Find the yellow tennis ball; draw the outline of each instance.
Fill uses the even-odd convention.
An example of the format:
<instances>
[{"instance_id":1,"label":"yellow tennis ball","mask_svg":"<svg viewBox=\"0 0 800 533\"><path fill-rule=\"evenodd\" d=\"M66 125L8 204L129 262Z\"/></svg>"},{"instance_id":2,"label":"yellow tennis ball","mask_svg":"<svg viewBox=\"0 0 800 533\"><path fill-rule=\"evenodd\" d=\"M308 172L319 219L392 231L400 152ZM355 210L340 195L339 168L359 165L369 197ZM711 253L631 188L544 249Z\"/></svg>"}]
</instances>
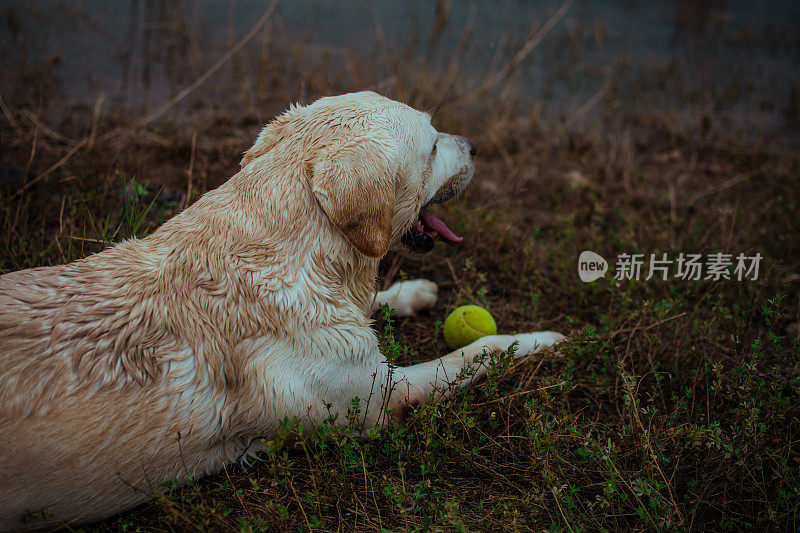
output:
<instances>
[{"instance_id":1,"label":"yellow tennis ball","mask_svg":"<svg viewBox=\"0 0 800 533\"><path fill-rule=\"evenodd\" d=\"M446 344L451 349L456 349L467 345L484 336L497 334L497 327L495 321L490 313L485 309L476 305L466 305L459 307L452 311L445 321L443 331Z\"/></svg>"}]
</instances>

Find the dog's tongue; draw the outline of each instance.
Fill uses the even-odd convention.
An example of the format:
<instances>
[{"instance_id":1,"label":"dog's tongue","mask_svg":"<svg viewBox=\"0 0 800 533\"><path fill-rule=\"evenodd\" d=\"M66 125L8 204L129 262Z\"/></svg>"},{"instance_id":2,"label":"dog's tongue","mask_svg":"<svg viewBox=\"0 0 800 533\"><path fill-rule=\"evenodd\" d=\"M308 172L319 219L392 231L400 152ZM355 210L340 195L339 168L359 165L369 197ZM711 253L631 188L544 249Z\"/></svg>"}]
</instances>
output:
<instances>
[{"instance_id":1,"label":"dog's tongue","mask_svg":"<svg viewBox=\"0 0 800 533\"><path fill-rule=\"evenodd\" d=\"M420 212L419 215L420 220L425 228L436 231L442 239L449 244L455 244L460 242L464 239L457 235L451 230L447 226L446 224L426 209L423 208Z\"/></svg>"}]
</instances>

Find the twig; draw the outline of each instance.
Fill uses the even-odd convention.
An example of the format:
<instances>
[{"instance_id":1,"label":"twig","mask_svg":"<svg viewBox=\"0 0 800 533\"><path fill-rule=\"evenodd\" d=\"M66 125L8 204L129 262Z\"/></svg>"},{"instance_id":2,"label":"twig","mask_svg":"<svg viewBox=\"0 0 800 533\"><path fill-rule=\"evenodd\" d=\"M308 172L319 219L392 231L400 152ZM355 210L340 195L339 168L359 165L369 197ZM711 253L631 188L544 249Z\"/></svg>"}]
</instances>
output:
<instances>
[{"instance_id":1,"label":"twig","mask_svg":"<svg viewBox=\"0 0 800 533\"><path fill-rule=\"evenodd\" d=\"M67 197L66 195L63 195L62 198L61 206L59 216L59 230L57 236L59 236L60 237L63 232L63 221L64 221L63 217L65 205Z\"/></svg>"},{"instance_id":2,"label":"twig","mask_svg":"<svg viewBox=\"0 0 800 533\"><path fill-rule=\"evenodd\" d=\"M570 532L574 532L574 528L570 524L567 518L559 501L556 491L551 489L553 496L563 520Z\"/></svg>"},{"instance_id":3,"label":"twig","mask_svg":"<svg viewBox=\"0 0 800 533\"><path fill-rule=\"evenodd\" d=\"M399 254L395 254L392 260L391 266L388 270L384 280L384 291L390 287L402 264L402 256Z\"/></svg>"},{"instance_id":4,"label":"twig","mask_svg":"<svg viewBox=\"0 0 800 533\"><path fill-rule=\"evenodd\" d=\"M268 19L276 7L278 0L273 0L272 2L249 32L194 82L182 90L174 97L147 115L137 120L131 125L132 130L146 125L160 116L202 84L255 36ZM105 141L120 135L124 130L116 129L99 136L85 137L74 145L72 149L56 163L27 183L15 193L15 196L20 194L52 172L59 168L67 161L80 149L96 140Z\"/></svg>"},{"instance_id":5,"label":"twig","mask_svg":"<svg viewBox=\"0 0 800 533\"><path fill-rule=\"evenodd\" d=\"M45 177L60 167L78 151L79 149L88 144L88 137L76 143L70 151L57 162L34 178L27 183L15 193L15 196L20 194Z\"/></svg>"},{"instance_id":6,"label":"twig","mask_svg":"<svg viewBox=\"0 0 800 533\"><path fill-rule=\"evenodd\" d=\"M3 99L0 93L0 109L3 113L6 119L12 127L15 130L19 132L19 127L10 110Z\"/></svg>"},{"instance_id":7,"label":"twig","mask_svg":"<svg viewBox=\"0 0 800 533\"><path fill-rule=\"evenodd\" d=\"M631 398L633 416L643 435L647 449L655 467L659 473L666 487L672 504L678 518L678 525L684 524L684 518L679 506L675 498L670 481L666 477L659 463L659 459L652 446L649 436L649 432L645 428L638 413L638 403L633 397L633 390L627 390L628 393Z\"/></svg>"},{"instance_id":8,"label":"twig","mask_svg":"<svg viewBox=\"0 0 800 533\"><path fill-rule=\"evenodd\" d=\"M530 374L526 381L525 386L527 388L532 380L537 374L539 369L547 357L552 354L552 350L543 350L540 358L538 363L534 369ZM523 360L521 363L528 362Z\"/></svg>"},{"instance_id":9,"label":"twig","mask_svg":"<svg viewBox=\"0 0 800 533\"><path fill-rule=\"evenodd\" d=\"M441 84L443 96L437 104L436 109L440 109L445 102L449 100L459 72L463 66L465 61L459 62L459 55L463 54L465 60L469 52L465 53L467 40L472 32L477 11L477 5L473 4L461 33L453 54L447 68L445 77Z\"/></svg>"},{"instance_id":10,"label":"twig","mask_svg":"<svg viewBox=\"0 0 800 533\"><path fill-rule=\"evenodd\" d=\"M461 290L461 286L460 282L453 265L449 258L445 260L453 278L453 280L456 286L459 291Z\"/></svg>"},{"instance_id":11,"label":"twig","mask_svg":"<svg viewBox=\"0 0 800 533\"><path fill-rule=\"evenodd\" d=\"M221 57L195 81L169 100L150 113L136 121L131 127L135 128L141 127L146 125L162 115L201 85L212 75L227 62L243 47L253 38L267 21L277 5L278 0L273 0L269 6L258 20L250 31L243 37L227 52Z\"/></svg>"},{"instance_id":12,"label":"twig","mask_svg":"<svg viewBox=\"0 0 800 533\"><path fill-rule=\"evenodd\" d=\"M481 403L474 404L474 406L482 406L491 404L522 395L528 394L553 388L558 387L564 386L567 382L562 382L534 389L519 391L508 395Z\"/></svg>"},{"instance_id":13,"label":"twig","mask_svg":"<svg viewBox=\"0 0 800 533\"><path fill-rule=\"evenodd\" d=\"M90 131L88 145L93 145L96 137L98 124L103 104L105 99L104 95L100 95L97 99L94 106L93 110L92 125Z\"/></svg>"},{"instance_id":14,"label":"twig","mask_svg":"<svg viewBox=\"0 0 800 533\"><path fill-rule=\"evenodd\" d=\"M37 128L50 138L60 142L74 142L74 140L70 139L58 132L42 123L39 118L28 109L24 109L22 112L34 125Z\"/></svg>"},{"instance_id":15,"label":"twig","mask_svg":"<svg viewBox=\"0 0 800 533\"><path fill-rule=\"evenodd\" d=\"M631 328L625 328L619 329L609 334L607 338L605 343L601 346L600 350L604 349L607 344L615 337L620 334L634 332L640 328L641 320L637 325ZM642 330L647 331L653 328L665 323L676 319L686 315L686 312L681 312L681 313L674 315L649 325Z\"/></svg>"},{"instance_id":16,"label":"twig","mask_svg":"<svg viewBox=\"0 0 800 533\"><path fill-rule=\"evenodd\" d=\"M610 80L607 80L595 94L572 114L559 128L560 133L564 131L575 122L581 118L598 103L607 92L610 87Z\"/></svg>"},{"instance_id":17,"label":"twig","mask_svg":"<svg viewBox=\"0 0 800 533\"><path fill-rule=\"evenodd\" d=\"M186 196L184 202L183 201L184 206L189 205L191 198L192 188L193 174L193 170L196 148L197 135L197 131L195 129L193 133L191 145L191 151L189 165L187 171L187 189Z\"/></svg>"},{"instance_id":18,"label":"twig","mask_svg":"<svg viewBox=\"0 0 800 533\"><path fill-rule=\"evenodd\" d=\"M90 238L74 236L68 235L67 238L83 242L87 242L99 244L106 244L106 241Z\"/></svg>"},{"instance_id":19,"label":"twig","mask_svg":"<svg viewBox=\"0 0 800 533\"><path fill-rule=\"evenodd\" d=\"M249 512L247 507L240 493L236 489L235 485L228 472L226 468L223 465L223 470L230 485L237 497L242 508L246 513Z\"/></svg>"},{"instance_id":20,"label":"twig","mask_svg":"<svg viewBox=\"0 0 800 533\"><path fill-rule=\"evenodd\" d=\"M546 22L523 46L507 64L498 72L492 77L482 84L476 92L482 94L500 83L516 68L524 61L534 48L539 45L542 41L558 23L564 16L571 7L573 0L566 0L562 5Z\"/></svg>"},{"instance_id":21,"label":"twig","mask_svg":"<svg viewBox=\"0 0 800 533\"><path fill-rule=\"evenodd\" d=\"M630 386L624 374L624 360L629 359L631 348L631 343L633 336L628 339L625 351L624 357L618 361L618 376L622 377L624 389L630 400L632 417L641 431L649 454L654 466L660 475L666 487L673 507L678 517L678 525L684 524L684 517L676 500L670 483L660 466L659 459L652 446L649 435L648 429L646 429L639 415L639 405L635 395L638 391L639 384L636 385L636 389ZM657 325L686 314L684 312L644 328L645 331ZM637 330L641 323L641 319L634 329Z\"/></svg>"},{"instance_id":22,"label":"twig","mask_svg":"<svg viewBox=\"0 0 800 533\"><path fill-rule=\"evenodd\" d=\"M731 188L741 182L746 180L749 177L745 175L740 175L729 179L717 186L698 193L694 195L689 199L689 203L692 204L703 198L723 192Z\"/></svg>"},{"instance_id":23,"label":"twig","mask_svg":"<svg viewBox=\"0 0 800 533\"><path fill-rule=\"evenodd\" d=\"M294 487L294 486L291 480L289 480L289 485L301 510L305 521L306 526L310 531L312 524L309 520L298 494Z\"/></svg>"},{"instance_id":24,"label":"twig","mask_svg":"<svg viewBox=\"0 0 800 533\"><path fill-rule=\"evenodd\" d=\"M40 129L38 121L34 121L35 126L34 129L31 148L30 154L25 169L25 177L27 178L31 168L36 152L39 134Z\"/></svg>"},{"instance_id":25,"label":"twig","mask_svg":"<svg viewBox=\"0 0 800 533\"><path fill-rule=\"evenodd\" d=\"M496 47L495 53L485 72L488 76L488 73L493 72L497 70L497 66L500 62L503 56L506 44L508 40L508 31L504 31L500 38Z\"/></svg>"},{"instance_id":26,"label":"twig","mask_svg":"<svg viewBox=\"0 0 800 533\"><path fill-rule=\"evenodd\" d=\"M488 132L490 139L498 150L502 157L504 162L508 168L509 172L513 170L515 165L513 159L508 151L505 147L500 139L498 139L497 135L494 129L489 129Z\"/></svg>"},{"instance_id":27,"label":"twig","mask_svg":"<svg viewBox=\"0 0 800 533\"><path fill-rule=\"evenodd\" d=\"M362 450L358 449L362 459L362 466L364 478L365 489L365 499L367 498L366 493L368 489L372 489L372 497L374 502L378 517L379 524L382 525L382 520L379 506L375 495L375 491L373 486L371 480L368 480L366 466L365 458Z\"/></svg>"}]
</instances>

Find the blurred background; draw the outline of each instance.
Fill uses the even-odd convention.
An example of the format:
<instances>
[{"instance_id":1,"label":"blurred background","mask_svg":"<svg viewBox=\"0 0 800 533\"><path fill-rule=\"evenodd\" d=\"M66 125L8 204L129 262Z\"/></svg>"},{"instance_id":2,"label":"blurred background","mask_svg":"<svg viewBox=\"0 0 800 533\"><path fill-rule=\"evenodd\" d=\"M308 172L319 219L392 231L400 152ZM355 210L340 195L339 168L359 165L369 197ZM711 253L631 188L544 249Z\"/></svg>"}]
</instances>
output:
<instances>
[{"instance_id":1,"label":"blurred background","mask_svg":"<svg viewBox=\"0 0 800 533\"><path fill-rule=\"evenodd\" d=\"M669 113L678 126L689 127L699 121L729 135L795 142L798 134L800 3L784 1L750 2L742 0L657 1L615 0L565 2L509 0L478 2L402 0L299 0L278 2L265 20L259 20L270 5L267 1L235 0L229 2L165 0L4 0L0 9L0 90L8 106L36 108L36 113L54 121L78 122L81 108L88 114L101 102L98 121L108 116L121 121L135 113L148 113L194 81L253 29L247 43L195 91L159 118L186 124L222 114L251 117L261 123L292 101L304 101L322 94L370 88L419 106L480 105L477 100L501 96L504 107L554 126L571 118L577 126L611 114L632 115L647 110Z\"/></svg>"}]
</instances>

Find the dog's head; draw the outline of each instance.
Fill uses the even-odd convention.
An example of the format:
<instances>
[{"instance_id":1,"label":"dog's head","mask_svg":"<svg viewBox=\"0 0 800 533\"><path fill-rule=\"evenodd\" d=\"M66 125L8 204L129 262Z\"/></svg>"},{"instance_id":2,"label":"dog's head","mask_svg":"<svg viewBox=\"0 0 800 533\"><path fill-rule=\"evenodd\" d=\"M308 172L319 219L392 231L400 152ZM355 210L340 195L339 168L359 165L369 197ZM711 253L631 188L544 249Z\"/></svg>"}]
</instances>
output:
<instances>
[{"instance_id":1,"label":"dog's head","mask_svg":"<svg viewBox=\"0 0 800 533\"><path fill-rule=\"evenodd\" d=\"M439 238L451 245L462 240L425 208L431 204L443 203L454 197L467 185L474 171L475 146L465 138L438 132L432 127L430 115L371 92L360 92L320 99L308 106L291 108L266 126L253 147L243 156L242 167L274 149L288 150L302 160L314 197L333 225L358 252L372 258L380 258L392 247L410 255L424 255L430 252Z\"/></svg>"}]
</instances>

